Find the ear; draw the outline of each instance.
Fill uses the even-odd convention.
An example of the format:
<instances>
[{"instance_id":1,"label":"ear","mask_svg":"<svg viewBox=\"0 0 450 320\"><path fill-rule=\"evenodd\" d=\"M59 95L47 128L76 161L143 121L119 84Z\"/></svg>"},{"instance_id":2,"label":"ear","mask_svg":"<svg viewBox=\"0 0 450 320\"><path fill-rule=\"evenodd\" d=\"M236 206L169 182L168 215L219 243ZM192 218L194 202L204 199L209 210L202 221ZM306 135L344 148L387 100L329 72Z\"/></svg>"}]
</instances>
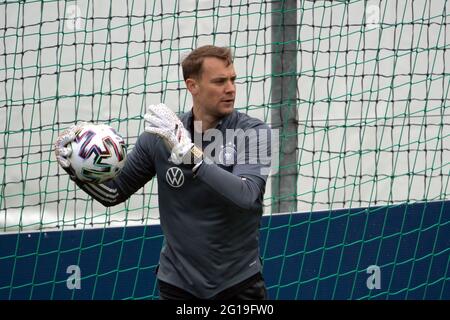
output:
<instances>
[{"instance_id":1,"label":"ear","mask_svg":"<svg viewBox=\"0 0 450 320\"><path fill-rule=\"evenodd\" d=\"M192 78L189 78L185 81L186 85L186 86L190 93L194 96L198 94L198 90L199 90L198 84L196 80Z\"/></svg>"}]
</instances>

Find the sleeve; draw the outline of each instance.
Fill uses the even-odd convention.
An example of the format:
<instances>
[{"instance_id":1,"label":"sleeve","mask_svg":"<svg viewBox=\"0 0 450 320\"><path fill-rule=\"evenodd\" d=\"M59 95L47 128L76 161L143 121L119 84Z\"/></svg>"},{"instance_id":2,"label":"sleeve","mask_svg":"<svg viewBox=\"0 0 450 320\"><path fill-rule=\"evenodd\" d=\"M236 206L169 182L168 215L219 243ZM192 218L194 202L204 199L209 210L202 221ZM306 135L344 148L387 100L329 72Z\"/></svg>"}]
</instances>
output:
<instances>
[{"instance_id":1,"label":"sleeve","mask_svg":"<svg viewBox=\"0 0 450 320\"><path fill-rule=\"evenodd\" d=\"M248 137L238 142L237 161L233 168L232 173L209 161L202 164L197 171L196 177L206 184L213 190L222 196L227 203L249 212L258 213L262 213L263 199L267 177L269 173L271 162L271 154L270 139L271 135L270 128L265 124L256 128L257 134L257 141L249 141ZM244 143L248 147L243 147Z\"/></svg>"},{"instance_id":2,"label":"sleeve","mask_svg":"<svg viewBox=\"0 0 450 320\"><path fill-rule=\"evenodd\" d=\"M107 207L116 205L126 200L139 189L155 176L154 157L151 151L155 140L153 136L145 132L138 138L135 146L127 156L127 159L123 168L119 175L115 178L102 184L94 184L84 183L77 180L74 180L79 187L102 204Z\"/></svg>"}]
</instances>

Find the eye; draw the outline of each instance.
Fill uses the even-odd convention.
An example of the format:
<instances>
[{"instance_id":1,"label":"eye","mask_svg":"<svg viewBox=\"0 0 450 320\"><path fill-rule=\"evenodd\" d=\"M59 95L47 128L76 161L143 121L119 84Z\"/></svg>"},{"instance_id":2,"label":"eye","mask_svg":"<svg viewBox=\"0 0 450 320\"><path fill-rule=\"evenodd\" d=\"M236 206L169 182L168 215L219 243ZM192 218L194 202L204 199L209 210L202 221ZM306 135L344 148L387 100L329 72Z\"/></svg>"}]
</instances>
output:
<instances>
[{"instance_id":1,"label":"eye","mask_svg":"<svg viewBox=\"0 0 450 320\"><path fill-rule=\"evenodd\" d=\"M218 79L217 79L213 81L214 83L219 84L224 84L226 81L226 79L222 78Z\"/></svg>"}]
</instances>

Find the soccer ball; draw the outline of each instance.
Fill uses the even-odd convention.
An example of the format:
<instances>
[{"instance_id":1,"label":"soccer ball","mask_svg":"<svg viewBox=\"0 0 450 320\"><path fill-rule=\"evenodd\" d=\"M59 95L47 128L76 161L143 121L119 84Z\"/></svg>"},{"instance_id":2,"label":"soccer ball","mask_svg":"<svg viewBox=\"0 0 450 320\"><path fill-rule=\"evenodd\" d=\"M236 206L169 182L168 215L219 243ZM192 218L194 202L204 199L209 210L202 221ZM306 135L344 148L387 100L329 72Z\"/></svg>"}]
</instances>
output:
<instances>
[{"instance_id":1,"label":"soccer ball","mask_svg":"<svg viewBox=\"0 0 450 320\"><path fill-rule=\"evenodd\" d=\"M97 184L105 182L115 177L122 169L126 160L127 151L124 139L110 126L103 124L88 124L81 127L76 131L75 140L67 146L73 150L69 158L73 172L77 179L83 182L93 183Z\"/></svg>"}]
</instances>

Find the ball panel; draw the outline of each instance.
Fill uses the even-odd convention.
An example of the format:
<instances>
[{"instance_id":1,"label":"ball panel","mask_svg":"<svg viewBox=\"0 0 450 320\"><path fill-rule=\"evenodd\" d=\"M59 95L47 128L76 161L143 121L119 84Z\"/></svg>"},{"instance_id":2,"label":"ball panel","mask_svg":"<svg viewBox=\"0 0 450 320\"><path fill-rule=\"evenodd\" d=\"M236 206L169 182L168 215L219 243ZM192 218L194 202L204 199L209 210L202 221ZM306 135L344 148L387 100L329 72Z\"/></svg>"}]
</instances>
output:
<instances>
[{"instance_id":1,"label":"ball panel","mask_svg":"<svg viewBox=\"0 0 450 320\"><path fill-rule=\"evenodd\" d=\"M115 177L120 172L124 165L126 158L126 146L123 138L112 128L106 125L101 124L97 125L91 124L82 127L76 134L75 141L71 142L72 153L70 158L71 164L78 179L84 182L95 183L102 183Z\"/></svg>"}]
</instances>

